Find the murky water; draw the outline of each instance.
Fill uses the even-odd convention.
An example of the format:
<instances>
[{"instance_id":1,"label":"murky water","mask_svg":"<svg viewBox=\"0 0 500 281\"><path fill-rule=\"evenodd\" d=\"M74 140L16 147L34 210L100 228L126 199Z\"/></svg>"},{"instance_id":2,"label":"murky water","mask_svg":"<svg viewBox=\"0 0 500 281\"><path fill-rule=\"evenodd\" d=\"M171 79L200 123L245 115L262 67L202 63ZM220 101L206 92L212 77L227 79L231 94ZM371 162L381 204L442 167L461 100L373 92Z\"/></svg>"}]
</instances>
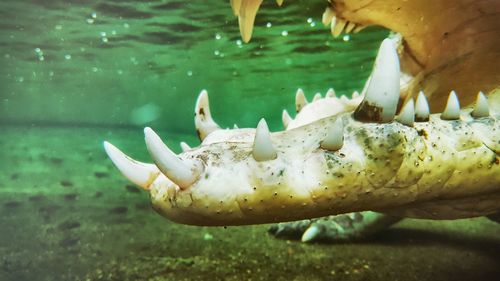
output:
<instances>
[{"instance_id":1,"label":"murky water","mask_svg":"<svg viewBox=\"0 0 500 281\"><path fill-rule=\"evenodd\" d=\"M333 39L328 29L321 24L323 1L291 1L278 10L273 1L266 1L258 15L252 41L248 44L241 43L237 23L227 1L90 1L77 0L25 1L3 0L0 7L0 159L0 280L364 280L423 280L435 278L462 280L492 280L499 276L500 231L497 225L485 219L451 222L405 221L371 240L360 243L307 245L295 241L277 240L265 234L267 226L212 228L183 226L166 221L150 209L148 196L121 177L102 150L102 141L107 138L138 159L149 161L143 142L142 127L151 126L166 136L167 143L178 150L178 142L183 140L193 145L198 144L193 125L193 110L196 97L203 88L209 91L213 117L223 126L254 127L261 117L266 117L272 130L281 130L281 109L294 112L294 96L297 88L303 88L309 98L333 86L339 96L361 89L371 69L376 49L388 31L373 27L360 33Z\"/></svg>"}]
</instances>

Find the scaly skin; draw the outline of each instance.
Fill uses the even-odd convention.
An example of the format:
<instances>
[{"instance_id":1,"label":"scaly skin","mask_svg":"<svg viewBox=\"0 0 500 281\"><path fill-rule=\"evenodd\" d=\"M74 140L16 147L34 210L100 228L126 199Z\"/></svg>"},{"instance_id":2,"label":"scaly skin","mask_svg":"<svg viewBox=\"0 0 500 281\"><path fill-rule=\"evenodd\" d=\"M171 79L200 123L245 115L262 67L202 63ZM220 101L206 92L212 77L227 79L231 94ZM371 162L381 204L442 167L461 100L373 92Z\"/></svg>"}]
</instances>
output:
<instances>
[{"instance_id":1,"label":"scaly skin","mask_svg":"<svg viewBox=\"0 0 500 281\"><path fill-rule=\"evenodd\" d=\"M291 130L272 134L272 140L278 151L277 159L257 163L252 156L253 129L231 130L248 134L247 138L237 140L227 139L212 143L208 141L199 147L178 155L182 159L199 159L203 164L204 168L197 181L187 188L181 189L161 175L153 183L150 190L154 208L165 217L180 223L200 225L238 225L290 221L356 211L374 210L409 217L441 219L452 219L485 215L497 212L500 205L500 169L498 155L500 151L499 124L495 117L475 119L463 111L462 120L442 121L438 114L432 115L429 122L415 123L415 127L410 127L394 122L384 124L364 123L353 120L349 112ZM329 126L336 118L342 118L345 125L343 147L335 153L319 148Z\"/></svg>"}]
</instances>

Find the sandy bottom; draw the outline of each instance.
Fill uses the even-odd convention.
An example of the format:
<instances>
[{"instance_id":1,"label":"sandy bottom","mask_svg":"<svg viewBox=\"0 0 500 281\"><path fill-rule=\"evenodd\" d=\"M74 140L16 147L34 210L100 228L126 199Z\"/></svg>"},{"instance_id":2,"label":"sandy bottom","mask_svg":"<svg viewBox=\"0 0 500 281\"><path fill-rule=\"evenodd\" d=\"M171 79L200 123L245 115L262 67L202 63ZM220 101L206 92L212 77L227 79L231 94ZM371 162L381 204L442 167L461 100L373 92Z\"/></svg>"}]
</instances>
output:
<instances>
[{"instance_id":1,"label":"sandy bottom","mask_svg":"<svg viewBox=\"0 0 500 281\"><path fill-rule=\"evenodd\" d=\"M152 211L149 204L148 195L127 182L118 172L104 154L101 143L106 138L138 160L148 160L141 130L117 130L70 128L35 128L1 127L0 132L0 280L283 280L500 280L500 225L483 218L453 221L406 220L365 241L339 244L307 244L274 238L266 234L267 226L255 226L216 228L185 226L169 222ZM169 145L175 145L182 137L169 137ZM193 137L186 139L195 145Z\"/></svg>"}]
</instances>

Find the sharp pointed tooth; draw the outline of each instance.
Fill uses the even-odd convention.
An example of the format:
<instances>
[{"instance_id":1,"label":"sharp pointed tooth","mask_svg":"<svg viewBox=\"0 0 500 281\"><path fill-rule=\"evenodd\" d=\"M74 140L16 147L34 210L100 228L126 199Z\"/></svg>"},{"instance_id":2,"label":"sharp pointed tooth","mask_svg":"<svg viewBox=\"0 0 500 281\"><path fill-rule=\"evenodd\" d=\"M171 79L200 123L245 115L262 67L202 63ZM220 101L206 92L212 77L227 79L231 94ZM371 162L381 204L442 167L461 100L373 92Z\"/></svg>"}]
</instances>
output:
<instances>
[{"instance_id":1,"label":"sharp pointed tooth","mask_svg":"<svg viewBox=\"0 0 500 281\"><path fill-rule=\"evenodd\" d=\"M194 160L192 161L182 160L164 144L158 135L150 128L148 127L144 128L146 146L150 154L160 171L173 182L178 185L181 189L185 189L195 182L198 178L201 172L201 164Z\"/></svg>"},{"instance_id":2,"label":"sharp pointed tooth","mask_svg":"<svg viewBox=\"0 0 500 281\"><path fill-rule=\"evenodd\" d=\"M313 224L306 229L301 237L301 242L308 243L306 242L311 242L318 238L318 237L322 231L320 227L318 225L314 224Z\"/></svg>"},{"instance_id":3,"label":"sharp pointed tooth","mask_svg":"<svg viewBox=\"0 0 500 281\"><path fill-rule=\"evenodd\" d=\"M249 42L252 36L253 29L256 15L259 8L263 0L242 0L238 18L239 20L240 33L244 42L247 43Z\"/></svg>"},{"instance_id":4,"label":"sharp pointed tooth","mask_svg":"<svg viewBox=\"0 0 500 281\"><path fill-rule=\"evenodd\" d=\"M335 14L334 10L329 7L327 7L324 12L322 16L322 23L326 26L327 26L331 23L332 19L335 15Z\"/></svg>"},{"instance_id":5,"label":"sharp pointed tooth","mask_svg":"<svg viewBox=\"0 0 500 281\"><path fill-rule=\"evenodd\" d=\"M343 145L344 136L343 135L343 122L341 118L337 118L334 123L328 130L327 134L325 138L320 144L321 148L331 151L336 151L340 149Z\"/></svg>"},{"instance_id":6,"label":"sharp pointed tooth","mask_svg":"<svg viewBox=\"0 0 500 281\"><path fill-rule=\"evenodd\" d=\"M352 99L355 99L360 97L360 96L359 92L355 91L352 93Z\"/></svg>"},{"instance_id":7,"label":"sharp pointed tooth","mask_svg":"<svg viewBox=\"0 0 500 281\"><path fill-rule=\"evenodd\" d=\"M356 26L356 24L352 22L348 22L348 23L345 29L345 33L350 33Z\"/></svg>"},{"instance_id":8,"label":"sharp pointed tooth","mask_svg":"<svg viewBox=\"0 0 500 281\"><path fill-rule=\"evenodd\" d=\"M316 93L314 96L312 102L313 100L313 102L321 99L322 97L320 93Z\"/></svg>"},{"instance_id":9,"label":"sharp pointed tooth","mask_svg":"<svg viewBox=\"0 0 500 281\"><path fill-rule=\"evenodd\" d=\"M276 0L277 5L281 7L284 1L285 0Z\"/></svg>"},{"instance_id":10,"label":"sharp pointed tooth","mask_svg":"<svg viewBox=\"0 0 500 281\"><path fill-rule=\"evenodd\" d=\"M292 119L288 113L287 110L283 110L282 115L282 121L285 129L287 128L289 124L292 120Z\"/></svg>"},{"instance_id":11,"label":"sharp pointed tooth","mask_svg":"<svg viewBox=\"0 0 500 281\"><path fill-rule=\"evenodd\" d=\"M412 127L414 124L415 116L415 112L414 103L413 99L410 99L403 107L396 120L403 124Z\"/></svg>"},{"instance_id":12,"label":"sharp pointed tooth","mask_svg":"<svg viewBox=\"0 0 500 281\"><path fill-rule=\"evenodd\" d=\"M199 139L202 141L206 136L215 131L220 129L219 125L213 121L210 110L209 103L208 94L206 90L202 90L198 97L195 108L195 125Z\"/></svg>"},{"instance_id":13,"label":"sharp pointed tooth","mask_svg":"<svg viewBox=\"0 0 500 281\"><path fill-rule=\"evenodd\" d=\"M259 122L256 130L252 153L255 160L258 161L263 161L272 160L277 158L277 153L273 146L270 133L265 119L261 119Z\"/></svg>"},{"instance_id":14,"label":"sharp pointed tooth","mask_svg":"<svg viewBox=\"0 0 500 281\"><path fill-rule=\"evenodd\" d=\"M476 103L471 115L476 118L488 117L489 115L489 107L487 99L483 93L484 92L479 92L477 96Z\"/></svg>"},{"instance_id":15,"label":"sharp pointed tooth","mask_svg":"<svg viewBox=\"0 0 500 281\"><path fill-rule=\"evenodd\" d=\"M366 26L362 26L360 25L356 27L355 27L353 31L353 33L357 33L361 31L366 28Z\"/></svg>"},{"instance_id":16,"label":"sharp pointed tooth","mask_svg":"<svg viewBox=\"0 0 500 281\"><path fill-rule=\"evenodd\" d=\"M394 118L400 94L400 73L399 60L394 43L389 39L385 39L382 43L380 47L366 92L364 99L355 111L354 116L356 120L368 122L379 122L384 123L392 121Z\"/></svg>"},{"instance_id":17,"label":"sharp pointed tooth","mask_svg":"<svg viewBox=\"0 0 500 281\"><path fill-rule=\"evenodd\" d=\"M330 88L325 95L325 97L331 98L336 97L336 94L334 89L332 88Z\"/></svg>"},{"instance_id":18,"label":"sharp pointed tooth","mask_svg":"<svg viewBox=\"0 0 500 281\"><path fill-rule=\"evenodd\" d=\"M233 124L233 129L239 129L238 125L237 124Z\"/></svg>"},{"instance_id":19,"label":"sharp pointed tooth","mask_svg":"<svg viewBox=\"0 0 500 281\"><path fill-rule=\"evenodd\" d=\"M331 32L334 38L336 38L341 34L344 29L344 28L346 25L346 21L337 17L334 16L332 19L331 24Z\"/></svg>"},{"instance_id":20,"label":"sharp pointed tooth","mask_svg":"<svg viewBox=\"0 0 500 281\"><path fill-rule=\"evenodd\" d=\"M231 7L233 11L233 14L236 16L240 15L239 14L240 9L242 0L230 0Z\"/></svg>"},{"instance_id":21,"label":"sharp pointed tooth","mask_svg":"<svg viewBox=\"0 0 500 281\"><path fill-rule=\"evenodd\" d=\"M160 172L156 166L152 164L144 163L135 160L129 157L109 142L105 141L103 144L106 152L114 164L125 177L132 182L137 185L147 190L155 179L157 178Z\"/></svg>"},{"instance_id":22,"label":"sharp pointed tooth","mask_svg":"<svg viewBox=\"0 0 500 281\"><path fill-rule=\"evenodd\" d=\"M416 100L415 111L415 121L418 122L425 122L429 121L429 117L430 113L429 105L426 98L425 94L421 91L420 91Z\"/></svg>"},{"instance_id":23,"label":"sharp pointed tooth","mask_svg":"<svg viewBox=\"0 0 500 281\"><path fill-rule=\"evenodd\" d=\"M297 113L300 112L303 107L308 104L308 102L302 89L299 88L296 93L295 101L296 105L296 109Z\"/></svg>"},{"instance_id":24,"label":"sharp pointed tooth","mask_svg":"<svg viewBox=\"0 0 500 281\"><path fill-rule=\"evenodd\" d=\"M345 104L349 102L349 97L348 99L345 95L341 95L339 99L341 99L339 100Z\"/></svg>"},{"instance_id":25,"label":"sharp pointed tooth","mask_svg":"<svg viewBox=\"0 0 500 281\"><path fill-rule=\"evenodd\" d=\"M185 152L192 149L191 148L186 142L180 142L180 146L183 152Z\"/></svg>"},{"instance_id":26,"label":"sharp pointed tooth","mask_svg":"<svg viewBox=\"0 0 500 281\"><path fill-rule=\"evenodd\" d=\"M458 98L455 92L456 91L451 91L447 102L446 107L442 114L441 115L441 119L446 120L455 120L459 119L460 115L460 107Z\"/></svg>"}]
</instances>

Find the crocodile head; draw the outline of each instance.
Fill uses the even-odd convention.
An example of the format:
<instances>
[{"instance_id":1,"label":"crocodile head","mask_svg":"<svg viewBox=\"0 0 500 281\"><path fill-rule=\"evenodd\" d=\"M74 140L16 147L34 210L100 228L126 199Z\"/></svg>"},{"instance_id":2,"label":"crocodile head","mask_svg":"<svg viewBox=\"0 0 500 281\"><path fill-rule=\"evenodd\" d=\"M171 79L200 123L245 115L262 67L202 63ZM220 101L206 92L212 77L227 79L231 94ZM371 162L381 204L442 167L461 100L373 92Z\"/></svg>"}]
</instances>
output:
<instances>
[{"instance_id":1,"label":"crocodile head","mask_svg":"<svg viewBox=\"0 0 500 281\"><path fill-rule=\"evenodd\" d=\"M128 179L150 191L153 207L162 215L176 222L198 225L237 225L289 221L354 211L373 210L383 211L400 210L408 211L405 215L421 216L422 206L437 217L451 218L486 214L498 210L499 194L500 168L498 162L500 125L492 115L485 97L480 93L475 109L461 112L456 95L451 92L447 107L442 114L429 115L429 107L424 96L420 95L415 106L413 100L405 104L396 118L396 109L400 94L399 82L400 70L396 48L392 40L386 39L381 45L372 74L361 98L341 101L330 95L314 102L317 116L300 121L313 104L306 105L302 92L297 92L297 109L302 112L292 122L285 113L286 131L270 133L264 120L260 121L256 129L221 129L211 118L206 91L201 93L195 109L195 121L199 135L203 140L200 146L195 148L185 147L184 152L178 155L174 154L149 127L145 129L146 144L155 164L147 164L133 160L109 143L104 144L107 153L118 168ZM328 104L331 111L322 115L319 104ZM457 203L461 206L460 211L449 212ZM343 103L339 111L333 104ZM464 199L474 203L470 207Z\"/></svg>"}]
</instances>

